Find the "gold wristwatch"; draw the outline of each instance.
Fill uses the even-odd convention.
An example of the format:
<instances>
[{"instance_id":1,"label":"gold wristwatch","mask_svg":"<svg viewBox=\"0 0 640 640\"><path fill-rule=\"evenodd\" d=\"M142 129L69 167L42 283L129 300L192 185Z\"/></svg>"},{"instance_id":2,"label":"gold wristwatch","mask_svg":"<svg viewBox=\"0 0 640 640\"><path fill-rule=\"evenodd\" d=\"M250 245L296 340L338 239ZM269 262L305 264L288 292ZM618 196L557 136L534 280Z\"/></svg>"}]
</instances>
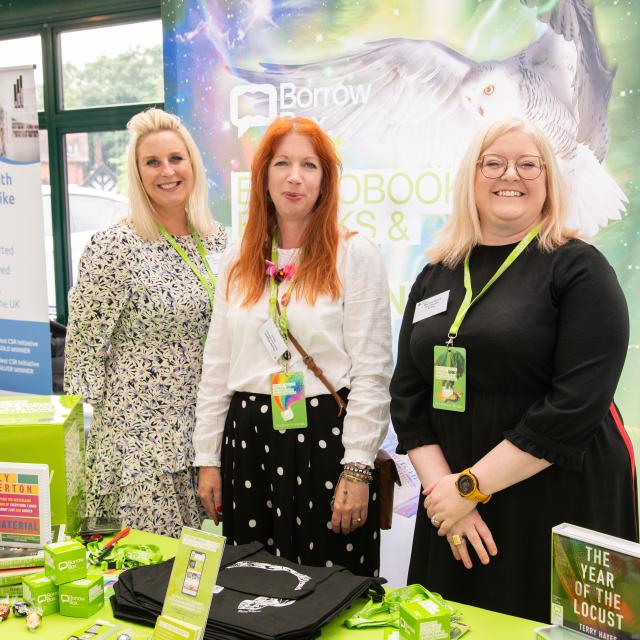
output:
<instances>
[{"instance_id":1,"label":"gold wristwatch","mask_svg":"<svg viewBox=\"0 0 640 640\"><path fill-rule=\"evenodd\" d=\"M467 499L486 504L490 499L492 494L486 495L479 491L478 486L478 478L468 468L460 473L455 483L459 495Z\"/></svg>"}]
</instances>

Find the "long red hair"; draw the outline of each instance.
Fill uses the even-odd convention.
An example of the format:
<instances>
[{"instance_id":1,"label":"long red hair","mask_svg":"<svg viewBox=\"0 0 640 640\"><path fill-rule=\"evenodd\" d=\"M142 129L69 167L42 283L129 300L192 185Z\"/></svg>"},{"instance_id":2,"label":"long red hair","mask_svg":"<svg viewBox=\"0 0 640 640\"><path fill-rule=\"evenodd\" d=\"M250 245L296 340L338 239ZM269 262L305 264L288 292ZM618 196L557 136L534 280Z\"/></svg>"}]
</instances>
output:
<instances>
[{"instance_id":1,"label":"long red hair","mask_svg":"<svg viewBox=\"0 0 640 640\"><path fill-rule=\"evenodd\" d=\"M242 306L249 306L258 302L264 291L267 281L265 273L265 260L270 259L272 238L277 226L275 206L267 196L268 170L275 151L281 140L292 131L308 136L321 163L323 172L319 196L304 234L300 251L300 258L296 273L296 294L303 293L308 303L313 304L319 295L326 294L335 300L339 296L341 287L336 261L340 234L338 219L339 184L341 164L332 141L316 122L306 118L277 118L267 130L256 151L251 165L251 187L249 197L248 219L242 240L239 255L230 270L225 294L228 299L231 285L237 284L243 296Z\"/></svg>"}]
</instances>

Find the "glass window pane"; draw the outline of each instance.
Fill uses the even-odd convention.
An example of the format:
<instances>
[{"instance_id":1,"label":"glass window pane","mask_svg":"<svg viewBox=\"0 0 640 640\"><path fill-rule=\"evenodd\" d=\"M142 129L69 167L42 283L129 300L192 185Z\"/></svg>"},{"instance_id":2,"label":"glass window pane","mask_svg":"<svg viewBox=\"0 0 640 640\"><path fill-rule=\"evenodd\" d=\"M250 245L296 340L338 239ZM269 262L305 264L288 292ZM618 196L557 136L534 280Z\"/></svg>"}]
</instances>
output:
<instances>
[{"instance_id":1,"label":"glass window pane","mask_svg":"<svg viewBox=\"0 0 640 640\"><path fill-rule=\"evenodd\" d=\"M61 53L63 69L63 108L68 109L163 101L162 25L160 20L142 22L64 32L60 34Z\"/></svg>"},{"instance_id":2,"label":"glass window pane","mask_svg":"<svg viewBox=\"0 0 640 640\"><path fill-rule=\"evenodd\" d=\"M71 285L77 280L78 263L84 247L95 232L112 225L125 215L128 210L126 175L126 150L129 134L125 131L69 133L65 135L68 189L70 246L72 268Z\"/></svg>"},{"instance_id":3,"label":"glass window pane","mask_svg":"<svg viewBox=\"0 0 640 640\"><path fill-rule=\"evenodd\" d=\"M0 66L4 67L8 67L28 65L35 65L35 75L37 107L39 111L44 111L43 88L42 52L41 39L39 35L10 39L0 39Z\"/></svg>"}]
</instances>

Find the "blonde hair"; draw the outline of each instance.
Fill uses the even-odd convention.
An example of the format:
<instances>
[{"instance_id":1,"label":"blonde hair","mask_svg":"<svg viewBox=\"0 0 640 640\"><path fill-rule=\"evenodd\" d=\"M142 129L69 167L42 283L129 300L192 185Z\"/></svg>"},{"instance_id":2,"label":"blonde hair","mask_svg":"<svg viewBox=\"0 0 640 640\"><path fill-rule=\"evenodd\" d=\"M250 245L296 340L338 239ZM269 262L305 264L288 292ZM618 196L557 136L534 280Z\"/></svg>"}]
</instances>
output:
<instances>
[{"instance_id":1,"label":"blonde hair","mask_svg":"<svg viewBox=\"0 0 640 640\"><path fill-rule=\"evenodd\" d=\"M192 137L178 117L155 107L134 115L127 125L130 135L128 150L128 167L129 221L140 236L151 241L158 240L160 236L157 226L157 218L152 204L143 186L138 167L137 158L138 147L143 138L150 134L162 131L173 131L181 138L187 150L192 167L194 181L192 191L187 200L186 209L188 223L202 236L212 233L216 225L208 209L208 193L204 165L199 151Z\"/></svg>"},{"instance_id":2,"label":"blonde hair","mask_svg":"<svg viewBox=\"0 0 640 640\"><path fill-rule=\"evenodd\" d=\"M566 211L566 199L564 183L552 149L544 133L536 125L521 119L510 118L499 120L480 131L472 141L463 158L457 174L454 189L454 209L449 219L437 234L438 241L425 253L431 263L441 262L450 269L460 264L473 247L483 242L479 216L475 200L475 183L477 163L484 151L500 137L512 131L522 132L530 136L535 143L545 164L546 180L546 199L542 209L542 217L538 239L538 246L544 251L552 251L577 235L564 226Z\"/></svg>"}]
</instances>

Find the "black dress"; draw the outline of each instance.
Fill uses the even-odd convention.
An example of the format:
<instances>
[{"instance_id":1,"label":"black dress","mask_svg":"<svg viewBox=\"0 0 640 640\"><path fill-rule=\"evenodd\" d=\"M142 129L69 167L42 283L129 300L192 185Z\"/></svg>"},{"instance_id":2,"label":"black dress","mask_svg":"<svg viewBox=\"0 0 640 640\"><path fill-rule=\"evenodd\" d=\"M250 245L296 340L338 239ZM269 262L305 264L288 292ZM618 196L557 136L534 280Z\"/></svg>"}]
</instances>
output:
<instances>
[{"instance_id":1,"label":"black dress","mask_svg":"<svg viewBox=\"0 0 640 640\"><path fill-rule=\"evenodd\" d=\"M454 343L467 349L467 405L465 413L432 409L433 345L443 344L464 295L462 264L452 271L441 265L427 266L416 280L407 303L399 341L397 366L391 384L391 414L401 453L428 444L439 444L453 473L472 465L505 438L521 449L553 463L551 467L494 495L489 503L477 506L496 542L499 554L483 567L470 547L474 567L470 571L454 559L449 546L427 519L421 500L417 516L408 583L418 582L452 600L539 621L550 619L550 528L564 521L637 541L636 487L630 442L621 425L617 426L610 409L627 350L629 331L627 305L612 268L595 248L580 241L570 242L551 253L543 253L534 241L469 311ZM474 295L483 287L515 245L475 247L469 264ZM448 290L450 295L446 311L413 324L415 303Z\"/></svg>"}]
</instances>

